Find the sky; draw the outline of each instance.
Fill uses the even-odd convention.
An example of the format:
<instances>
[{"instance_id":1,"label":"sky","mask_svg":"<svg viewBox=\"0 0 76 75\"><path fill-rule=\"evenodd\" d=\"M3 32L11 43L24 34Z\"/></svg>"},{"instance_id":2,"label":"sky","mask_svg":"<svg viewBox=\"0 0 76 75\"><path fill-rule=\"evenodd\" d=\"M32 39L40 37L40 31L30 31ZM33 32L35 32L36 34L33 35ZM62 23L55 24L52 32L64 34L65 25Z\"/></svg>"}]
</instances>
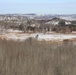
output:
<instances>
[{"instance_id":1,"label":"sky","mask_svg":"<svg viewBox=\"0 0 76 75\"><path fill-rule=\"evenodd\" d=\"M7 13L14 14L18 14L16 13L21 14L33 13L40 14L76 14L76 0L0 0L0 14L9 14Z\"/></svg>"}]
</instances>

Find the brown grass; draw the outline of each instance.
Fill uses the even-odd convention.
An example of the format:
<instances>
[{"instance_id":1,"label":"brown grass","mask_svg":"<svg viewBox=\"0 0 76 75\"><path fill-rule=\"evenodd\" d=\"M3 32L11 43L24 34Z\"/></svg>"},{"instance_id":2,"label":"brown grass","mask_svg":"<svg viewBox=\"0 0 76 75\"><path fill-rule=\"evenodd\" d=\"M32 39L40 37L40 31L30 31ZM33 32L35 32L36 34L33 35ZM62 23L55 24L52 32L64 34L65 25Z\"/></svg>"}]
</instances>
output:
<instances>
[{"instance_id":1,"label":"brown grass","mask_svg":"<svg viewBox=\"0 0 76 75\"><path fill-rule=\"evenodd\" d=\"M31 40L27 39L29 40L22 42L15 41L17 42L10 40L11 41L1 40L0 38L0 75L76 75L76 46L71 43L67 44L67 43L60 44L54 43L49 43L49 44L45 42L38 42L35 40Z\"/></svg>"}]
</instances>

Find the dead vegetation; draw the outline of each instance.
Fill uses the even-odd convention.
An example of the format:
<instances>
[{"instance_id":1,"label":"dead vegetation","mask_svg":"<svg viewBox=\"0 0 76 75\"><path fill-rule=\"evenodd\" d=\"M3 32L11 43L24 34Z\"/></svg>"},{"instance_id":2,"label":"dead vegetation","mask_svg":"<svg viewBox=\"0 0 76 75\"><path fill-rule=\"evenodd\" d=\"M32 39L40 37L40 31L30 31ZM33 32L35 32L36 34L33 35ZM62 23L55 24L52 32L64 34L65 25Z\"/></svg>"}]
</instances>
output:
<instances>
[{"instance_id":1,"label":"dead vegetation","mask_svg":"<svg viewBox=\"0 0 76 75\"><path fill-rule=\"evenodd\" d=\"M1 40L0 38L0 75L76 75L76 46L71 43L65 44L64 42L63 44L53 43L39 42L35 40L31 39L29 41L29 39L23 42L14 41L10 40L11 41Z\"/></svg>"}]
</instances>

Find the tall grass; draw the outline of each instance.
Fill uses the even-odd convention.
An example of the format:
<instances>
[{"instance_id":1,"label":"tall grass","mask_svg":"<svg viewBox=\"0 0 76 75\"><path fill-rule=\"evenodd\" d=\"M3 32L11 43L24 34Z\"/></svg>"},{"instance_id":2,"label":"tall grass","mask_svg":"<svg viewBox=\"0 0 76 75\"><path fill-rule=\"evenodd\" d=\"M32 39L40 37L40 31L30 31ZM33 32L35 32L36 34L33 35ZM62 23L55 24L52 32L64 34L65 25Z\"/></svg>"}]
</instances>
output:
<instances>
[{"instance_id":1,"label":"tall grass","mask_svg":"<svg viewBox=\"0 0 76 75\"><path fill-rule=\"evenodd\" d=\"M22 42L15 41L17 42L10 40L11 41L1 40L0 38L0 75L76 75L76 46L71 43L67 44L69 43L64 43L60 45L61 44L53 43L49 43L49 44L45 42L39 42L32 40L31 41L29 40Z\"/></svg>"}]
</instances>

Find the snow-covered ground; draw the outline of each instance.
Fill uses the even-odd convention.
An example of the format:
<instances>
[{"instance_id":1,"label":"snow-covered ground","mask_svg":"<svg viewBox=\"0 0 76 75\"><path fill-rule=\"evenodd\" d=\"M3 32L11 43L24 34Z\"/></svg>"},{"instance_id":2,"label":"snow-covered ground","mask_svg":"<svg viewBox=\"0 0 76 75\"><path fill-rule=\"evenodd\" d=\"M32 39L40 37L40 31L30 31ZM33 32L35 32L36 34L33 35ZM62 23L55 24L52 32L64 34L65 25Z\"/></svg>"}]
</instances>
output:
<instances>
[{"instance_id":1,"label":"snow-covered ground","mask_svg":"<svg viewBox=\"0 0 76 75\"><path fill-rule=\"evenodd\" d=\"M8 33L13 32L23 32L19 30L8 29L7 31Z\"/></svg>"},{"instance_id":2,"label":"snow-covered ground","mask_svg":"<svg viewBox=\"0 0 76 75\"><path fill-rule=\"evenodd\" d=\"M41 40L51 41L52 40L57 40L61 41L65 39L69 39L76 38L76 35L64 34L53 34L47 35L49 34L43 35L45 34L42 35L40 34L38 39Z\"/></svg>"},{"instance_id":3,"label":"snow-covered ground","mask_svg":"<svg viewBox=\"0 0 76 75\"><path fill-rule=\"evenodd\" d=\"M71 17L72 16L66 17L68 16L64 17L59 17L62 19L73 21L76 20L76 19Z\"/></svg>"},{"instance_id":4,"label":"snow-covered ground","mask_svg":"<svg viewBox=\"0 0 76 75\"><path fill-rule=\"evenodd\" d=\"M20 31L16 30L9 30L9 33L8 33L4 35L0 35L4 37L1 38L4 38L8 40L12 39L13 40L18 40L23 41L31 37L34 38L36 38L37 34L38 35L37 39L40 41L44 40L47 41L56 41L54 40L58 41L56 40L63 41L65 39L75 39L76 38L76 34L62 34L50 33L51 34L45 33L47 34L39 33L30 33L32 34L28 33L24 33Z\"/></svg>"},{"instance_id":5,"label":"snow-covered ground","mask_svg":"<svg viewBox=\"0 0 76 75\"><path fill-rule=\"evenodd\" d=\"M9 33L11 34L6 34L7 39L10 40L8 39L17 40L21 40L22 41L28 39L30 37L35 38L38 34L38 40L41 41L43 40L48 41L58 40L61 41L65 39L71 39L76 38L76 35L66 34L47 34L39 33L27 34L13 34Z\"/></svg>"}]
</instances>

